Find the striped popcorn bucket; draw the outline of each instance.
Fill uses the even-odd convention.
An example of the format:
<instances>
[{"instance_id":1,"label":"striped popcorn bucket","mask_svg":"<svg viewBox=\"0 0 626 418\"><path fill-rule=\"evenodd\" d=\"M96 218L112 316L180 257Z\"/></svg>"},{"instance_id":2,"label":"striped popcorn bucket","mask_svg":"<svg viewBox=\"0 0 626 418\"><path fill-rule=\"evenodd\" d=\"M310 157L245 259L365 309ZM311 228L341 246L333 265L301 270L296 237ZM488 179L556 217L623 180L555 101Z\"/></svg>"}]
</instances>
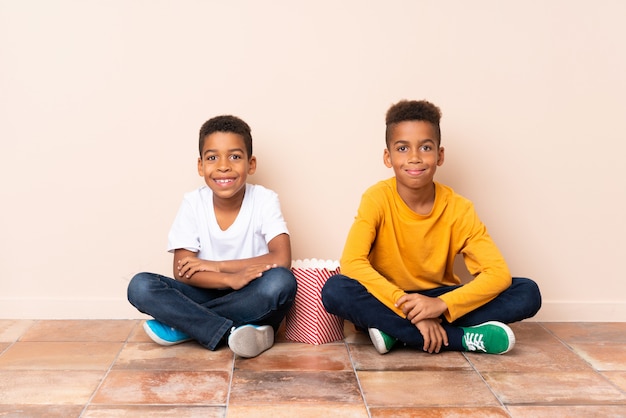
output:
<instances>
[{"instance_id":1,"label":"striped popcorn bucket","mask_svg":"<svg viewBox=\"0 0 626 418\"><path fill-rule=\"evenodd\" d=\"M293 306L287 314L285 328L285 337L290 340L317 345L344 339L343 326L343 319L328 313L323 306L321 299L321 290L326 281L330 276L339 273L339 262L329 260L305 259L292 262L292 270L298 284L298 288Z\"/></svg>"}]
</instances>

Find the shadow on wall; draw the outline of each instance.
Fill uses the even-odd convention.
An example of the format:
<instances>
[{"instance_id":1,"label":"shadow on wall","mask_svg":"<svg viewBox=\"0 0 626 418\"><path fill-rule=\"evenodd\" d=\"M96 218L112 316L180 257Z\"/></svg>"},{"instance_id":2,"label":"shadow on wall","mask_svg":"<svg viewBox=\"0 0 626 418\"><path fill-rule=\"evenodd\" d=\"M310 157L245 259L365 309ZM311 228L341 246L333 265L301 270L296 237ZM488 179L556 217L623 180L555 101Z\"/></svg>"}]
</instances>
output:
<instances>
[{"instance_id":1,"label":"shadow on wall","mask_svg":"<svg viewBox=\"0 0 626 418\"><path fill-rule=\"evenodd\" d=\"M462 255L458 255L455 257L454 268L454 272L460 279L462 284L466 284L474 278L469 272L466 267L464 263Z\"/></svg>"}]
</instances>

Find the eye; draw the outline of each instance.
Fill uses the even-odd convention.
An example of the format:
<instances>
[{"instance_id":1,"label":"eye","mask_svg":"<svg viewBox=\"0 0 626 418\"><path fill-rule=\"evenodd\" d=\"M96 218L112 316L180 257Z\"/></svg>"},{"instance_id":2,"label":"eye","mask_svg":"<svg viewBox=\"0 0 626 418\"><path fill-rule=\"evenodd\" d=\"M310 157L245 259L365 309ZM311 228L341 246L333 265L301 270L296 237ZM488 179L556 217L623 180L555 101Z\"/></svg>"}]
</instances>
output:
<instances>
[{"instance_id":1,"label":"eye","mask_svg":"<svg viewBox=\"0 0 626 418\"><path fill-rule=\"evenodd\" d=\"M420 148L424 151L430 151L432 150L432 146L428 145L424 145Z\"/></svg>"},{"instance_id":2,"label":"eye","mask_svg":"<svg viewBox=\"0 0 626 418\"><path fill-rule=\"evenodd\" d=\"M206 158L207 161L214 161L218 158L214 155L207 155Z\"/></svg>"},{"instance_id":3,"label":"eye","mask_svg":"<svg viewBox=\"0 0 626 418\"><path fill-rule=\"evenodd\" d=\"M397 149L397 151L401 152L405 152L409 149L408 148L407 146L399 146Z\"/></svg>"},{"instance_id":4,"label":"eye","mask_svg":"<svg viewBox=\"0 0 626 418\"><path fill-rule=\"evenodd\" d=\"M242 159L242 156L238 154L232 154L230 158L233 160L238 160Z\"/></svg>"}]
</instances>

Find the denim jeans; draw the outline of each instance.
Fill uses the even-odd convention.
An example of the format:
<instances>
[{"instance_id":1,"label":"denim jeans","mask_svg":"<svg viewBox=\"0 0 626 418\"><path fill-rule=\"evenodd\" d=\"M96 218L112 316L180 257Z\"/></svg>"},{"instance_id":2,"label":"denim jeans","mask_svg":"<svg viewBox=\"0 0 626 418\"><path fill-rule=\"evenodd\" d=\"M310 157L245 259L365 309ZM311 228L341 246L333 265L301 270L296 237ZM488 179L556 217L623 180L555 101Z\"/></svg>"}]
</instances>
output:
<instances>
[{"instance_id":1,"label":"denim jeans","mask_svg":"<svg viewBox=\"0 0 626 418\"><path fill-rule=\"evenodd\" d=\"M247 324L270 325L277 331L280 324L294 302L297 286L296 279L289 269L278 267L269 270L240 290L224 289L206 289L193 286L153 273L140 273L134 276L128 285L128 301L140 311L149 315L159 321L185 333L205 347L214 350L220 344L231 328Z\"/></svg>"},{"instance_id":2,"label":"denim jeans","mask_svg":"<svg viewBox=\"0 0 626 418\"><path fill-rule=\"evenodd\" d=\"M322 289L322 302L328 312L349 320L359 329L376 328L397 339L408 346L423 349L424 339L417 327L407 319L397 314L369 293L364 286L355 280L343 275L336 275L329 278ZM519 321L534 316L541 306L541 297L539 289L534 281L524 278L513 278L511 286L490 302L450 323L442 316L442 326L448 335L449 345L441 350L463 351L462 338L464 332L461 328L480 324L489 321L508 323ZM429 297L437 297L463 285L457 285L416 292Z\"/></svg>"}]
</instances>

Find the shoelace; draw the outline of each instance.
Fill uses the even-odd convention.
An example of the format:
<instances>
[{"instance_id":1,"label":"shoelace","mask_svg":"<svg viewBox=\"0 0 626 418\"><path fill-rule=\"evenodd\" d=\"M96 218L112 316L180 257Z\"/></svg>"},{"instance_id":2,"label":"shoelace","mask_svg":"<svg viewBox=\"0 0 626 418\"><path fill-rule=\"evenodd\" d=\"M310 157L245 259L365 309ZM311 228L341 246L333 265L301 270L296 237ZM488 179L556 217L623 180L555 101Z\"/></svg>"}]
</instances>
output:
<instances>
[{"instance_id":1,"label":"shoelace","mask_svg":"<svg viewBox=\"0 0 626 418\"><path fill-rule=\"evenodd\" d=\"M478 333L466 333L464 336L465 343L469 351L479 351L486 352L483 339L483 335Z\"/></svg>"}]
</instances>

